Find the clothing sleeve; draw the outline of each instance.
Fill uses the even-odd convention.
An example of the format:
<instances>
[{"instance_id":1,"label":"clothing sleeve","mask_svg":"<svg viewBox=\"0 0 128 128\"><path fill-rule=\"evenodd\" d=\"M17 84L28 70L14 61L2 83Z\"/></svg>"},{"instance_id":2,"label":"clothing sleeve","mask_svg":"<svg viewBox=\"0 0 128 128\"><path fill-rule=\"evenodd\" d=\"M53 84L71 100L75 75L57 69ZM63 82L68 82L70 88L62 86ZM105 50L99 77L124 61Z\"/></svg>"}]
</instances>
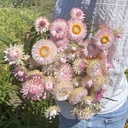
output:
<instances>
[{"instance_id":1,"label":"clothing sleeve","mask_svg":"<svg viewBox=\"0 0 128 128\"><path fill-rule=\"evenodd\" d=\"M57 0L55 6L53 13L53 19L52 17L53 20L57 18L62 18L66 20L68 20L70 17L70 12L73 7L77 7L81 8L81 4L82 0Z\"/></svg>"}]
</instances>

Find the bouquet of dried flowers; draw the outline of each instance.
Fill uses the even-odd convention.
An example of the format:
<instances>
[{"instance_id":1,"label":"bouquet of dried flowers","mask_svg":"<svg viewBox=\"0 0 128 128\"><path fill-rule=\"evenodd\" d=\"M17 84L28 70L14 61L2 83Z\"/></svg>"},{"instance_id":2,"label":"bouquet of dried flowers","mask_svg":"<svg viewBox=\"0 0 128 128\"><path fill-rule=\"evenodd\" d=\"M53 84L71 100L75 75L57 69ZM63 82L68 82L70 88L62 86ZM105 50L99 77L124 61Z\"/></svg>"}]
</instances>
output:
<instances>
[{"instance_id":1,"label":"bouquet of dried flowers","mask_svg":"<svg viewBox=\"0 0 128 128\"><path fill-rule=\"evenodd\" d=\"M61 18L56 19L51 22L44 16L40 16L34 21L33 26L31 30L25 34L24 44L23 45L15 43L9 46L4 52L4 56L5 60L9 65L12 73L15 80L20 83L21 87L21 91L22 96L28 100L38 101L39 100L47 100L51 97L56 100L61 101L66 101L73 105L72 113L79 119L87 119L94 115L97 112L101 110L102 106L100 105L100 101L103 97L104 92L106 91L109 80L108 73L108 69L112 66L107 60L108 51L109 47L113 44L118 37L120 33L116 30L112 30L109 26L105 25L100 25L97 31L93 32L90 32L87 26L89 26L84 21L86 17L84 13L81 9L77 8L72 8L70 14L71 18L67 21ZM58 106L49 106L45 113L46 117L51 119L51 118L56 116L61 110ZM87 36L91 33L92 36Z\"/></svg>"}]
</instances>

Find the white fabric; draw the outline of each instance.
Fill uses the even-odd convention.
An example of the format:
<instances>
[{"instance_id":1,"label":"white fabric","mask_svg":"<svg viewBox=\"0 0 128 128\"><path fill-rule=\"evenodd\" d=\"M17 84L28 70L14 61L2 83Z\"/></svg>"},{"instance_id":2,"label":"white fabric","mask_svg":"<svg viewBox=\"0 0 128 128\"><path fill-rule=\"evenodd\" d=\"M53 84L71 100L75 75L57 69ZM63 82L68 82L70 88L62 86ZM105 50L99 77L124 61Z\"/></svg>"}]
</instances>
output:
<instances>
[{"instance_id":1,"label":"white fabric","mask_svg":"<svg viewBox=\"0 0 128 128\"><path fill-rule=\"evenodd\" d=\"M102 99L101 104L103 105L103 109L101 110L100 114L104 114L112 112L116 110L123 105L123 104L126 100L128 95L128 84L124 74L125 71L128 67L128 0L58 0L55 7L53 14L53 19L61 17L62 18L69 19L69 13L72 7L79 7L83 9L86 15L86 21L88 21L92 24L91 27L95 27L100 24L107 24L112 28L118 28L122 29L123 34L122 34L121 38L116 41L115 43L109 50L108 60L112 63L113 67L109 70L110 76L110 82L107 90L104 96L112 99L117 101L113 101L106 99ZM62 109L62 114L67 118L73 119L74 117L70 115L70 111L72 110L72 106L71 105L64 102L57 102Z\"/></svg>"}]
</instances>

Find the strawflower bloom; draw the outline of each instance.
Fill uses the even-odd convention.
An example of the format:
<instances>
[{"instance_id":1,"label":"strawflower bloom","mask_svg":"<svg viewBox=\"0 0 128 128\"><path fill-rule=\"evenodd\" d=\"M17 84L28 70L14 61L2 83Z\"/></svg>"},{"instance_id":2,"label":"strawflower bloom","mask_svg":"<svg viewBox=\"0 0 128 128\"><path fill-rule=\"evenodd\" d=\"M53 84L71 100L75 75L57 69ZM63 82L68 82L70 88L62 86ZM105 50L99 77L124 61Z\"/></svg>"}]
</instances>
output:
<instances>
[{"instance_id":1,"label":"strawflower bloom","mask_svg":"<svg viewBox=\"0 0 128 128\"><path fill-rule=\"evenodd\" d=\"M58 51L58 53L65 52L67 49L69 45L69 39L68 38L58 39L54 39L56 38L52 39L55 44L56 44Z\"/></svg>"},{"instance_id":2,"label":"strawflower bloom","mask_svg":"<svg viewBox=\"0 0 128 128\"><path fill-rule=\"evenodd\" d=\"M84 108L74 108L73 112L74 116L75 114L79 120L85 120L90 118L95 114L91 108L90 107L86 107Z\"/></svg>"},{"instance_id":3,"label":"strawflower bloom","mask_svg":"<svg viewBox=\"0 0 128 128\"><path fill-rule=\"evenodd\" d=\"M67 22L63 19L57 19L53 21L50 26L50 32L53 37L58 39L63 38L67 36L68 28Z\"/></svg>"},{"instance_id":4,"label":"strawflower bloom","mask_svg":"<svg viewBox=\"0 0 128 128\"><path fill-rule=\"evenodd\" d=\"M19 66L15 68L14 68L12 72L12 73L17 80L22 82L26 81L27 69L24 67Z\"/></svg>"},{"instance_id":5,"label":"strawflower bloom","mask_svg":"<svg viewBox=\"0 0 128 128\"><path fill-rule=\"evenodd\" d=\"M49 20L45 17L41 16L40 16L35 20L34 24L35 28L36 31L41 33L45 32L49 30L50 24Z\"/></svg>"},{"instance_id":6,"label":"strawflower bloom","mask_svg":"<svg viewBox=\"0 0 128 128\"><path fill-rule=\"evenodd\" d=\"M75 61L73 63L73 68L75 73L79 75L80 74L84 72L86 67L85 62L81 59L75 59Z\"/></svg>"},{"instance_id":7,"label":"strawflower bloom","mask_svg":"<svg viewBox=\"0 0 128 128\"><path fill-rule=\"evenodd\" d=\"M5 53L4 59L5 57L5 62L6 60L9 64L10 65L17 64L15 65L23 64L23 60L22 62L24 53L23 50L23 45L20 45L14 44L14 46L10 45L10 47L6 49L7 50L3 52Z\"/></svg>"},{"instance_id":8,"label":"strawflower bloom","mask_svg":"<svg viewBox=\"0 0 128 128\"><path fill-rule=\"evenodd\" d=\"M55 118L55 116L59 114L60 110L61 109L57 106L52 106L48 108L45 113L45 117L50 119Z\"/></svg>"},{"instance_id":9,"label":"strawflower bloom","mask_svg":"<svg viewBox=\"0 0 128 128\"><path fill-rule=\"evenodd\" d=\"M86 24L81 21L82 20L74 19L76 20L71 19L68 21L69 29L69 33L68 31L69 37L72 41L78 42L82 40L86 37L87 33L87 31Z\"/></svg>"},{"instance_id":10,"label":"strawflower bloom","mask_svg":"<svg viewBox=\"0 0 128 128\"><path fill-rule=\"evenodd\" d=\"M67 64L62 64L58 66L54 74L56 79L60 81L62 80L71 81L73 76L74 71L72 67L68 64L66 63Z\"/></svg>"},{"instance_id":11,"label":"strawflower bloom","mask_svg":"<svg viewBox=\"0 0 128 128\"><path fill-rule=\"evenodd\" d=\"M84 20L85 16L84 12L79 8L72 8L70 14L71 18L74 19Z\"/></svg>"},{"instance_id":12,"label":"strawflower bloom","mask_svg":"<svg viewBox=\"0 0 128 128\"><path fill-rule=\"evenodd\" d=\"M33 79L39 79L39 80L43 79L44 81L45 77L39 70L33 70L28 72L27 73L26 79L28 80Z\"/></svg>"},{"instance_id":13,"label":"strawflower bloom","mask_svg":"<svg viewBox=\"0 0 128 128\"><path fill-rule=\"evenodd\" d=\"M31 79L29 80L24 83L23 84L21 91L21 92L25 98L33 100L41 100L39 99L43 96L44 92L44 86L43 82L39 79Z\"/></svg>"},{"instance_id":14,"label":"strawflower bloom","mask_svg":"<svg viewBox=\"0 0 128 128\"><path fill-rule=\"evenodd\" d=\"M85 54L85 57L89 58L93 59L91 58L96 58L97 57L100 50L99 49L95 44L93 39L92 38L84 42L84 46L83 51L82 49L84 56Z\"/></svg>"},{"instance_id":15,"label":"strawflower bloom","mask_svg":"<svg viewBox=\"0 0 128 128\"><path fill-rule=\"evenodd\" d=\"M53 88L53 86L55 82L54 78L52 76L48 76L46 77L45 78L45 82L44 80L45 84L45 88L47 91L51 91Z\"/></svg>"},{"instance_id":16,"label":"strawflower bloom","mask_svg":"<svg viewBox=\"0 0 128 128\"><path fill-rule=\"evenodd\" d=\"M93 106L94 98L90 96L88 96L85 98L84 99L82 102L82 106L84 106L89 105L90 107Z\"/></svg>"},{"instance_id":17,"label":"strawflower bloom","mask_svg":"<svg viewBox=\"0 0 128 128\"><path fill-rule=\"evenodd\" d=\"M58 64L58 62L54 62L56 63L52 63L47 65L43 65L42 68L42 72L46 75L53 75L55 70L56 70L56 68Z\"/></svg>"},{"instance_id":18,"label":"strawflower bloom","mask_svg":"<svg viewBox=\"0 0 128 128\"><path fill-rule=\"evenodd\" d=\"M75 89L71 92L69 99L69 102L73 105L74 105L82 101L82 99L86 97L88 93L88 92L85 88L81 87L79 87Z\"/></svg>"},{"instance_id":19,"label":"strawflower bloom","mask_svg":"<svg viewBox=\"0 0 128 128\"><path fill-rule=\"evenodd\" d=\"M67 81L60 81L62 82L57 83L59 82L56 83L53 89L53 96L54 96L56 100L60 101L64 101L68 99L71 92L72 92L73 88L72 83L71 83Z\"/></svg>"},{"instance_id":20,"label":"strawflower bloom","mask_svg":"<svg viewBox=\"0 0 128 128\"><path fill-rule=\"evenodd\" d=\"M93 85L93 78L90 76L86 76L81 80L81 84L84 88L85 87L91 88Z\"/></svg>"},{"instance_id":21,"label":"strawflower bloom","mask_svg":"<svg viewBox=\"0 0 128 128\"><path fill-rule=\"evenodd\" d=\"M41 65L46 65L52 63L54 59L57 54L57 48L55 44L50 40L48 40L42 39L38 41L33 45L32 50L32 56L35 61Z\"/></svg>"},{"instance_id":22,"label":"strawflower bloom","mask_svg":"<svg viewBox=\"0 0 128 128\"><path fill-rule=\"evenodd\" d=\"M92 76L92 77L97 75L98 74L102 73L102 61L101 61L97 59L92 59L94 60L91 60L87 66L86 70L87 74L87 75Z\"/></svg>"},{"instance_id":23,"label":"strawflower bloom","mask_svg":"<svg viewBox=\"0 0 128 128\"><path fill-rule=\"evenodd\" d=\"M102 99L103 96L105 91L103 90L99 90L101 91L97 91L95 94L95 101L98 102Z\"/></svg>"},{"instance_id":24,"label":"strawflower bloom","mask_svg":"<svg viewBox=\"0 0 128 128\"><path fill-rule=\"evenodd\" d=\"M100 74L98 76L98 73L96 77L95 75L94 84L94 88L96 91L101 89L103 85L104 87L108 82L109 80L108 75L104 75Z\"/></svg>"},{"instance_id":25,"label":"strawflower bloom","mask_svg":"<svg viewBox=\"0 0 128 128\"><path fill-rule=\"evenodd\" d=\"M105 28L106 29L97 30L99 31L95 34L94 39L95 41L94 42L98 48L104 50L109 48L114 42L114 36L113 32L109 29Z\"/></svg>"}]
</instances>

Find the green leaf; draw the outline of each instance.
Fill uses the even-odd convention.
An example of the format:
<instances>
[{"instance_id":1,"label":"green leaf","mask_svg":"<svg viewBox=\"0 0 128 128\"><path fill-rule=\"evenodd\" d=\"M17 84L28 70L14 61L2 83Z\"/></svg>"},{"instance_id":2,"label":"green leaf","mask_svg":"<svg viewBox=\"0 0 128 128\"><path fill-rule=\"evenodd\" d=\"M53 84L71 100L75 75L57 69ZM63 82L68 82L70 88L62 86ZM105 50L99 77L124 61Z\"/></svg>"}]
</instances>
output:
<instances>
[{"instance_id":1,"label":"green leaf","mask_svg":"<svg viewBox=\"0 0 128 128\"><path fill-rule=\"evenodd\" d=\"M3 61L4 57L4 54L2 54L4 53L0 54L0 59L2 59Z\"/></svg>"},{"instance_id":2,"label":"green leaf","mask_svg":"<svg viewBox=\"0 0 128 128\"><path fill-rule=\"evenodd\" d=\"M33 25L33 21L26 17L26 16L19 14L20 17L24 20L28 22L28 24Z\"/></svg>"},{"instance_id":3,"label":"green leaf","mask_svg":"<svg viewBox=\"0 0 128 128\"><path fill-rule=\"evenodd\" d=\"M11 46L9 45L14 43L6 39L0 35L0 40L5 44L8 46Z\"/></svg>"}]
</instances>

